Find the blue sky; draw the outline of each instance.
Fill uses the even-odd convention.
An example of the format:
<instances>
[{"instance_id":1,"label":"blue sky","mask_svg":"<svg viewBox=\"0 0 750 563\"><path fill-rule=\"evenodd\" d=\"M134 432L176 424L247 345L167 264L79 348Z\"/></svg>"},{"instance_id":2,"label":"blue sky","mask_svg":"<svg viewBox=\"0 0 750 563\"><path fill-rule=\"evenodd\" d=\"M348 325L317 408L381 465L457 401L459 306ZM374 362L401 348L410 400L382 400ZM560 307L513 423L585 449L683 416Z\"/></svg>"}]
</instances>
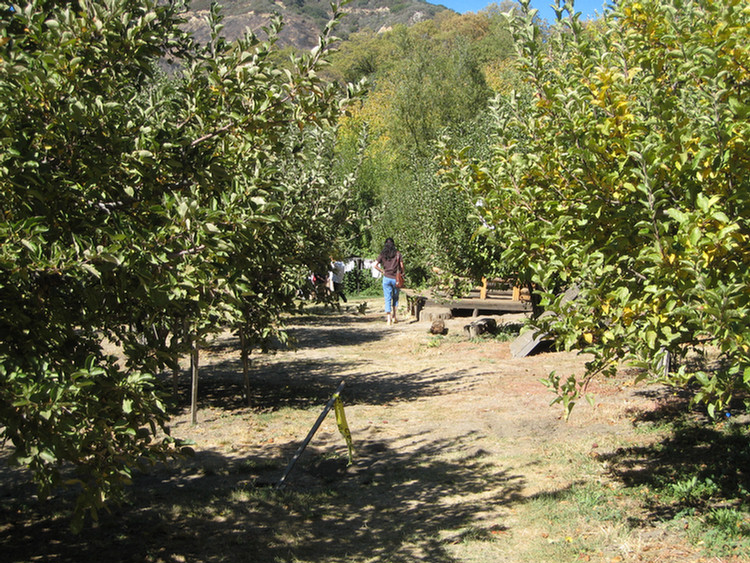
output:
<instances>
[{"instance_id":1,"label":"blue sky","mask_svg":"<svg viewBox=\"0 0 750 563\"><path fill-rule=\"evenodd\" d=\"M493 3L500 4L500 0L494 2L491 0L427 0L431 3L436 4L440 4L460 13L471 12L478 12ZM604 11L605 0L574 0L575 10L582 13L582 19L593 18L597 12L600 14ZM531 0L531 7L539 10L539 15L549 22L553 22L555 17L554 12L550 6L555 0Z\"/></svg>"}]
</instances>

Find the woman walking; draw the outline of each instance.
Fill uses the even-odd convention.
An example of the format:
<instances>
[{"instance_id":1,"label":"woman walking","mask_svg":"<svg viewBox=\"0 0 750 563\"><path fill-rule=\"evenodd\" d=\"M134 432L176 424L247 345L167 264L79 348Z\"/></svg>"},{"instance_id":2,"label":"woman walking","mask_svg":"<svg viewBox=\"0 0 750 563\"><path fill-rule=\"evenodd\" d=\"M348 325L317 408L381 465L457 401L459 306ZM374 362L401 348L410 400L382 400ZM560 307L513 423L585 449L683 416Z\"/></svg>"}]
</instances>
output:
<instances>
[{"instance_id":1,"label":"woman walking","mask_svg":"<svg viewBox=\"0 0 750 563\"><path fill-rule=\"evenodd\" d=\"M385 302L385 309L388 325L397 323L397 313L399 294L399 289L396 282L397 274L405 272L401 253L397 249L393 239L389 237L386 240L383 248L376 261L375 268L384 275L382 283Z\"/></svg>"}]
</instances>

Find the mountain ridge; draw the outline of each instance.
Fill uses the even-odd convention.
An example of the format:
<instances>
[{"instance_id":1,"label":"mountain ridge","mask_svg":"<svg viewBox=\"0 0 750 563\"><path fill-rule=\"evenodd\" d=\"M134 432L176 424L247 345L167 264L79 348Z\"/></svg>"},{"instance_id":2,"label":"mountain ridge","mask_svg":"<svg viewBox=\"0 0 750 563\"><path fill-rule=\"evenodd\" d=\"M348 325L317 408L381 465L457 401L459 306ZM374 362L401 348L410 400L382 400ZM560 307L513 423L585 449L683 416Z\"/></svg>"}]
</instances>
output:
<instances>
[{"instance_id":1,"label":"mountain ridge","mask_svg":"<svg viewBox=\"0 0 750 563\"><path fill-rule=\"evenodd\" d=\"M281 47L291 46L301 50L309 50L317 45L319 37L332 14L330 3L326 0L290 0L286 2L270 0L226 0L220 2L223 28L221 33L228 40L235 40L249 30L262 37L262 28L268 25L274 13L282 15L284 26L277 41ZM336 36L345 39L352 33L367 30L381 32L400 24L409 26L433 18L442 11L454 12L442 5L431 4L422 0L354 0L342 8L344 15L336 29ZM211 4L211 0L195 0L191 5L184 28L193 34L198 41L206 41L210 35L207 20Z\"/></svg>"}]
</instances>

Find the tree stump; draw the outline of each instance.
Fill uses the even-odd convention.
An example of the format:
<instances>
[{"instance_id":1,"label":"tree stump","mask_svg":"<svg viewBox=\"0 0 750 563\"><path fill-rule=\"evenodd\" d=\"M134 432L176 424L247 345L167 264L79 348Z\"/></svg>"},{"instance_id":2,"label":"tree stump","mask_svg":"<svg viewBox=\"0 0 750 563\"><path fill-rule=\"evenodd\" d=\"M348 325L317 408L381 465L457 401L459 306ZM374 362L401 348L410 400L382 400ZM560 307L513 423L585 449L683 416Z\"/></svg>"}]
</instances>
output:
<instances>
[{"instance_id":1,"label":"tree stump","mask_svg":"<svg viewBox=\"0 0 750 563\"><path fill-rule=\"evenodd\" d=\"M451 309L446 307L426 306L420 313L419 320L421 321L428 320L426 321L442 320L451 319L453 315Z\"/></svg>"},{"instance_id":2,"label":"tree stump","mask_svg":"<svg viewBox=\"0 0 750 563\"><path fill-rule=\"evenodd\" d=\"M488 332L493 333L497 328L496 320L491 318L483 318L464 326L464 333L468 335L470 338L474 338L480 335Z\"/></svg>"},{"instance_id":3,"label":"tree stump","mask_svg":"<svg viewBox=\"0 0 750 563\"><path fill-rule=\"evenodd\" d=\"M430 333L436 335L444 335L447 331L444 320L440 319L433 321L429 330Z\"/></svg>"}]
</instances>

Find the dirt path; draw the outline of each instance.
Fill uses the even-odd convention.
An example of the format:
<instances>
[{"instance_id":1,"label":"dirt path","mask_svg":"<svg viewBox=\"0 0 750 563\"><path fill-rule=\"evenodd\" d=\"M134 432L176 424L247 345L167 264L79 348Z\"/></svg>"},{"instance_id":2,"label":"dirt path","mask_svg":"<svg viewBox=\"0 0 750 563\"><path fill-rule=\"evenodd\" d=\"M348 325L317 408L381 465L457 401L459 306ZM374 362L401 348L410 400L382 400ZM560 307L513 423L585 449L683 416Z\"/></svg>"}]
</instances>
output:
<instances>
[{"instance_id":1,"label":"dirt path","mask_svg":"<svg viewBox=\"0 0 750 563\"><path fill-rule=\"evenodd\" d=\"M549 405L554 396L540 381L553 371L562 377L581 372L586 358L574 353L547 352L520 359L511 358L510 343L489 339L468 339L462 328L474 319L458 318L446 321L447 335L441 338L428 333L429 324L407 320L389 328L378 311L360 315L346 312L318 317L304 317L290 327L297 349L265 356L255 356L252 377L257 395L252 400L260 408L287 409L286 417L248 429L222 423L226 416L219 398L225 398L230 384L224 374L237 385L238 362L232 341L225 342L203 358L210 372L200 394L208 399L197 428L190 428L185 416L175 418L174 433L192 438L210 448L232 441L242 457L241 448L259 449L271 442L285 448L284 435L297 442L301 438L296 424L310 419L310 411L293 409L320 408L342 380L346 382L344 396L348 421L357 442L366 443L373 438L408 442L398 447L413 450L418 442L431 439L452 441L474 435L496 442L498 452L528 457L543 443L591 437L591 445L620 437L637 411L654 408L653 389L630 390L625 379L591 387L597 398L595 407L581 402L570 421L563 422L561 407ZM312 444L318 448L341 449L342 443L331 416ZM522 314L497 317L501 323L519 324ZM379 300L373 300L368 309L379 309ZM408 436L421 436L410 446ZM292 421L293 434L285 425ZM239 402L238 394L231 402Z\"/></svg>"},{"instance_id":2,"label":"dirt path","mask_svg":"<svg viewBox=\"0 0 750 563\"><path fill-rule=\"evenodd\" d=\"M553 396L539 381L553 370L560 376L582 372L585 359L572 353L544 353L521 359L510 358L509 342L468 340L462 329L471 319L448 320L446 337L430 336L427 323L403 322L388 328L379 312L383 300L372 299L365 314L357 314L354 303L344 312L299 317L291 327L297 350L252 356L253 408L247 408L241 396L241 368L234 338L219 339L203 356L199 425L191 426L186 412L173 418L172 435L195 441L196 457L138 479L129 505L117 508L96 528L73 540L64 534L64 519L36 507L38 520L4 527L11 534L3 546L13 562L31 560L23 538L33 539L41 561L101 561L98 549L108 552L107 561L190 562L194 561L313 562L425 562L666 561L701 561L678 537L646 525L635 528L614 518L605 526L580 527L580 501L566 497L572 485L584 482L621 486L611 478L611 458L619 448L656 439L638 432L632 421L655 408L665 392L657 387L632 389L625 378L596 386L596 405L579 404L570 422L561 421L561 408L548 406ZM283 469L340 381L346 381L343 397L355 448L354 464L347 466L346 446L337 429L333 415L328 416L288 479L285 491L274 489ZM577 513L575 523L558 521L566 504ZM501 322L518 323L518 316L504 316Z\"/></svg>"},{"instance_id":3,"label":"dirt path","mask_svg":"<svg viewBox=\"0 0 750 563\"><path fill-rule=\"evenodd\" d=\"M573 353L545 353L518 360L511 357L509 342L468 340L462 328L473 319L460 318L447 321L448 334L443 338L428 334L429 325L408 320L389 328L383 321L380 300L372 300L366 315L348 314L301 318L291 329L298 349L256 359L252 376L258 393L253 402L260 406L275 405L272 413L244 419L247 424L226 424L224 410L203 409L201 426L191 429L183 419L175 423L174 434L192 438L226 462L227 445L240 464L249 458L288 460L338 383L345 380L344 402L356 450L354 466L345 468L346 447L329 415L289 479L289 488L302 491L331 487L351 501L345 515L352 522L337 533L308 541L294 552L300 561L334 561L340 556L329 552L321 560L312 555L325 543L337 544L335 537L360 538L351 541L357 555L340 560L383 561L532 561L546 550L519 551L519 545L536 542L546 546L566 538L549 538L544 530L532 530L519 519L519 506L538 495L556 495L580 480L605 478L606 464L591 463L593 458L633 440L633 418L656 407L657 388L632 390L623 379L594 387L596 405L579 404L571 421L562 421L560 406L550 407L551 393L539 381L553 371L563 377L583 371L584 358ZM261 482L275 482L279 475L277 466L271 471L253 476ZM621 556L617 547L601 550L602 561ZM508 542L481 542L486 535L514 537ZM523 316L506 314L499 321L516 325ZM479 535L479 541L464 541L464 535ZM220 353L211 358L214 367ZM384 555L395 548L397 555Z\"/></svg>"}]
</instances>

